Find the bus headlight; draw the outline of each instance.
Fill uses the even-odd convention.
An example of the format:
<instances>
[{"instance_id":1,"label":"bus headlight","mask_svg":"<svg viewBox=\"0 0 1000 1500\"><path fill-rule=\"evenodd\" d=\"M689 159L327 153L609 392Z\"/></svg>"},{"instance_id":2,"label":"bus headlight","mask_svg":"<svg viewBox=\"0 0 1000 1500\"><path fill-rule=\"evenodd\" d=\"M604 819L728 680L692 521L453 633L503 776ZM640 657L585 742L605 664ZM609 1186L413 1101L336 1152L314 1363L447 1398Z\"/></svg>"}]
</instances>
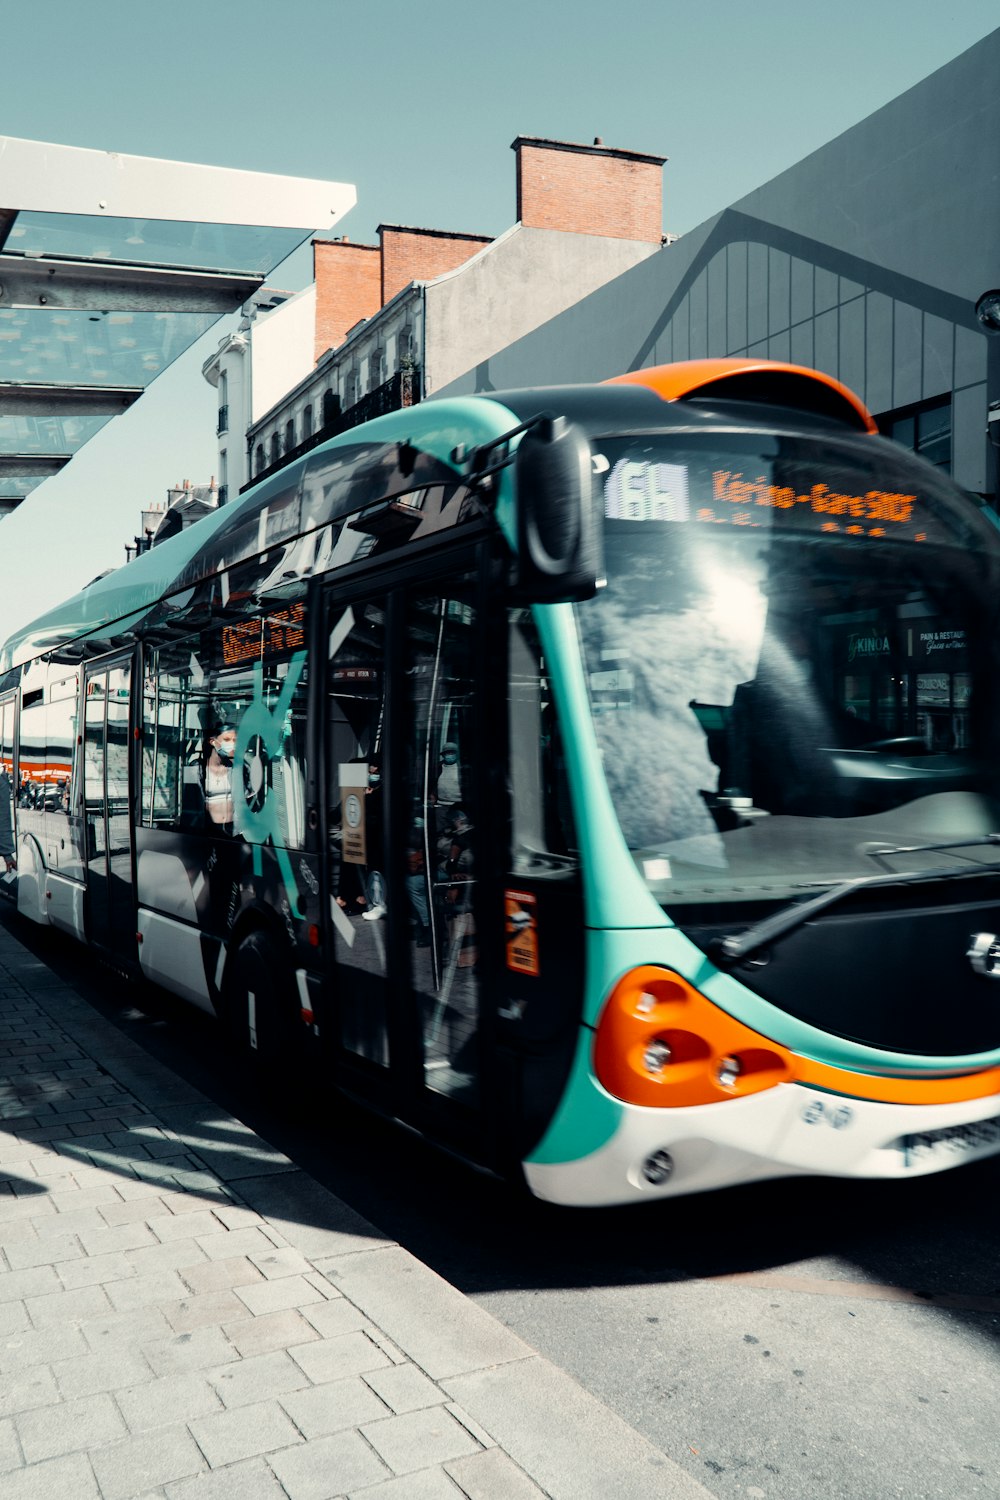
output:
<instances>
[{"instance_id":1,"label":"bus headlight","mask_svg":"<svg viewBox=\"0 0 1000 1500\"><path fill-rule=\"evenodd\" d=\"M655 966L643 966L624 974L609 996L596 1031L594 1061L597 1078L609 1093L627 1102L660 1107L701 1105L746 1096L795 1078L796 1064L791 1052L725 1013L676 973Z\"/></svg>"}]
</instances>

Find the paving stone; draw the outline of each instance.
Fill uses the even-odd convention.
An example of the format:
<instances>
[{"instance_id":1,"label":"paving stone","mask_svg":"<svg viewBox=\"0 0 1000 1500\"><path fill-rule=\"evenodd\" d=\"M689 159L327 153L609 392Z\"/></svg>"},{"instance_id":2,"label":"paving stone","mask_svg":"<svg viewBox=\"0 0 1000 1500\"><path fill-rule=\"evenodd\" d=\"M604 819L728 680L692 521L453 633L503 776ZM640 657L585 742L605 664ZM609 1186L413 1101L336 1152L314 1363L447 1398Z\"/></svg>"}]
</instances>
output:
<instances>
[{"instance_id":1,"label":"paving stone","mask_svg":"<svg viewBox=\"0 0 1000 1500\"><path fill-rule=\"evenodd\" d=\"M365 1377L367 1383L396 1414L402 1414L437 1405L444 1405L448 1399L445 1393L412 1364L408 1364L369 1372Z\"/></svg>"},{"instance_id":2,"label":"paving stone","mask_svg":"<svg viewBox=\"0 0 1000 1500\"><path fill-rule=\"evenodd\" d=\"M252 1318L243 1303L236 1304L243 1316L240 1321L223 1323L223 1331L244 1358L277 1350L317 1339L319 1334L296 1309L289 1309Z\"/></svg>"},{"instance_id":3,"label":"paving stone","mask_svg":"<svg viewBox=\"0 0 1000 1500\"><path fill-rule=\"evenodd\" d=\"M287 1247L280 1248L274 1247L263 1253L250 1253L248 1257L267 1279L272 1280L295 1275L303 1275L312 1270L310 1262L299 1252Z\"/></svg>"},{"instance_id":4,"label":"paving stone","mask_svg":"<svg viewBox=\"0 0 1000 1500\"><path fill-rule=\"evenodd\" d=\"M155 1374L162 1375L186 1369L213 1369L238 1358L238 1354L219 1329L209 1328L180 1333L166 1339L156 1340L141 1347Z\"/></svg>"},{"instance_id":5,"label":"paving stone","mask_svg":"<svg viewBox=\"0 0 1000 1500\"><path fill-rule=\"evenodd\" d=\"M222 1402L202 1374L194 1372L183 1373L162 1377L116 1393L118 1405L130 1429L134 1432L147 1431L223 1411Z\"/></svg>"},{"instance_id":6,"label":"paving stone","mask_svg":"<svg viewBox=\"0 0 1000 1500\"><path fill-rule=\"evenodd\" d=\"M17 1244L30 1243L36 1244L40 1240L31 1219L23 1218L0 1223L0 1247ZM52 1215L53 1220L57 1217Z\"/></svg>"},{"instance_id":7,"label":"paving stone","mask_svg":"<svg viewBox=\"0 0 1000 1500\"><path fill-rule=\"evenodd\" d=\"M144 1222L138 1221L82 1231L81 1236L85 1249L90 1256L115 1251L133 1250L158 1243Z\"/></svg>"},{"instance_id":8,"label":"paving stone","mask_svg":"<svg viewBox=\"0 0 1000 1500\"><path fill-rule=\"evenodd\" d=\"M322 1384L371 1371L391 1364L386 1355L361 1331L296 1347L289 1351L290 1357L296 1361L315 1384Z\"/></svg>"},{"instance_id":9,"label":"paving stone","mask_svg":"<svg viewBox=\"0 0 1000 1500\"><path fill-rule=\"evenodd\" d=\"M116 1311L125 1312L147 1305L157 1305L175 1300L184 1296L186 1289L176 1271L167 1269L144 1275L132 1275L128 1278L107 1284L105 1288L108 1297Z\"/></svg>"},{"instance_id":10,"label":"paving stone","mask_svg":"<svg viewBox=\"0 0 1000 1500\"><path fill-rule=\"evenodd\" d=\"M152 1378L150 1368L138 1352L123 1346L101 1352L55 1363L52 1368L62 1394L67 1399L128 1387Z\"/></svg>"},{"instance_id":11,"label":"paving stone","mask_svg":"<svg viewBox=\"0 0 1000 1500\"><path fill-rule=\"evenodd\" d=\"M544 1494L510 1458L497 1447L486 1451L445 1463L445 1470L455 1480L469 1500L545 1500Z\"/></svg>"},{"instance_id":12,"label":"paving stone","mask_svg":"<svg viewBox=\"0 0 1000 1500\"><path fill-rule=\"evenodd\" d=\"M330 1300L304 1307L303 1315L323 1337L333 1337L369 1326L364 1314L345 1298L339 1296Z\"/></svg>"},{"instance_id":13,"label":"paving stone","mask_svg":"<svg viewBox=\"0 0 1000 1500\"><path fill-rule=\"evenodd\" d=\"M5 1335L0 1346L0 1372L7 1374L39 1365L50 1364L54 1361L88 1354L88 1347L80 1331L73 1327L57 1326L40 1330L32 1329L15 1334Z\"/></svg>"},{"instance_id":14,"label":"paving stone","mask_svg":"<svg viewBox=\"0 0 1000 1500\"><path fill-rule=\"evenodd\" d=\"M234 1288L238 1297L255 1316L291 1308L302 1308L325 1300L321 1292L302 1277L291 1276L273 1281L263 1281Z\"/></svg>"},{"instance_id":15,"label":"paving stone","mask_svg":"<svg viewBox=\"0 0 1000 1500\"><path fill-rule=\"evenodd\" d=\"M160 1199L148 1195L126 1201L116 1196L115 1201L99 1206L98 1212L109 1227L117 1227L127 1223L142 1221L155 1216L159 1216Z\"/></svg>"},{"instance_id":16,"label":"paving stone","mask_svg":"<svg viewBox=\"0 0 1000 1500\"><path fill-rule=\"evenodd\" d=\"M248 1227L261 1227L264 1221L254 1210L240 1205L230 1204L216 1206L213 1211L222 1224L230 1231Z\"/></svg>"},{"instance_id":17,"label":"paving stone","mask_svg":"<svg viewBox=\"0 0 1000 1500\"><path fill-rule=\"evenodd\" d=\"M81 1212L92 1209L103 1209L121 1202L112 1183L95 1181L92 1185L50 1194L50 1200L58 1215Z\"/></svg>"},{"instance_id":18,"label":"paving stone","mask_svg":"<svg viewBox=\"0 0 1000 1500\"><path fill-rule=\"evenodd\" d=\"M23 1302L0 1303L0 1336L18 1332L31 1326L27 1310Z\"/></svg>"},{"instance_id":19,"label":"paving stone","mask_svg":"<svg viewBox=\"0 0 1000 1500\"><path fill-rule=\"evenodd\" d=\"M471 1434L441 1406L396 1416L363 1426L361 1433L395 1474L404 1474L480 1451L480 1447Z\"/></svg>"},{"instance_id":20,"label":"paving stone","mask_svg":"<svg viewBox=\"0 0 1000 1500\"><path fill-rule=\"evenodd\" d=\"M3 1500L57 1500L100 1500L97 1482L87 1457L83 1453L46 1461L5 1475L3 1483Z\"/></svg>"},{"instance_id":21,"label":"paving stone","mask_svg":"<svg viewBox=\"0 0 1000 1500\"><path fill-rule=\"evenodd\" d=\"M354 1491L346 1500L465 1500L442 1468L435 1467Z\"/></svg>"},{"instance_id":22,"label":"paving stone","mask_svg":"<svg viewBox=\"0 0 1000 1500\"><path fill-rule=\"evenodd\" d=\"M182 1295L180 1300L161 1304L161 1309L173 1328L179 1332L210 1326L218 1326L230 1320L235 1320L248 1323L252 1321L247 1309L230 1290L198 1295ZM186 1293L186 1288L182 1286L182 1293Z\"/></svg>"},{"instance_id":23,"label":"paving stone","mask_svg":"<svg viewBox=\"0 0 1000 1500\"><path fill-rule=\"evenodd\" d=\"M0 1476L21 1467L23 1463L20 1447L14 1422L12 1418L4 1418L0 1423Z\"/></svg>"},{"instance_id":24,"label":"paving stone","mask_svg":"<svg viewBox=\"0 0 1000 1500\"><path fill-rule=\"evenodd\" d=\"M313 1260L320 1256L333 1256L392 1243L384 1234L304 1172L298 1171L246 1180L239 1182L240 1197L281 1231L288 1244Z\"/></svg>"},{"instance_id":25,"label":"paving stone","mask_svg":"<svg viewBox=\"0 0 1000 1500\"><path fill-rule=\"evenodd\" d=\"M13 1271L21 1270L36 1266L49 1265L80 1259L84 1253L78 1240L72 1235L53 1235L42 1239L26 1240L5 1245L4 1250L8 1264Z\"/></svg>"},{"instance_id":26,"label":"paving stone","mask_svg":"<svg viewBox=\"0 0 1000 1500\"><path fill-rule=\"evenodd\" d=\"M170 1213L157 1216L148 1220L149 1227L161 1242L204 1236L211 1236L219 1232L220 1224L212 1212L202 1208L196 1212L178 1214Z\"/></svg>"},{"instance_id":27,"label":"paving stone","mask_svg":"<svg viewBox=\"0 0 1000 1500\"><path fill-rule=\"evenodd\" d=\"M280 1403L308 1440L359 1426L363 1423L390 1415L389 1410L368 1386L358 1377L312 1387L280 1397Z\"/></svg>"},{"instance_id":28,"label":"paving stone","mask_svg":"<svg viewBox=\"0 0 1000 1500\"><path fill-rule=\"evenodd\" d=\"M94 1318L111 1311L111 1305L103 1287L98 1285L53 1293L45 1296L27 1297L25 1301L33 1322L38 1327L49 1327Z\"/></svg>"},{"instance_id":29,"label":"paving stone","mask_svg":"<svg viewBox=\"0 0 1000 1500\"><path fill-rule=\"evenodd\" d=\"M208 1377L227 1407L235 1407L277 1396L307 1386L308 1380L299 1366L283 1350L257 1355L209 1372Z\"/></svg>"},{"instance_id":30,"label":"paving stone","mask_svg":"<svg viewBox=\"0 0 1000 1500\"><path fill-rule=\"evenodd\" d=\"M144 1344L170 1335L170 1328L159 1309L152 1307L144 1307L131 1312L114 1314L105 1318L89 1320L81 1324L81 1331L91 1348L98 1353L108 1348L130 1345L140 1347Z\"/></svg>"},{"instance_id":31,"label":"paving stone","mask_svg":"<svg viewBox=\"0 0 1000 1500\"><path fill-rule=\"evenodd\" d=\"M94 1207L88 1208L81 1207L63 1212L43 1213L33 1222L39 1236L43 1238L53 1236L79 1235L85 1231L89 1232L105 1227L98 1208ZM64 1199L70 1195L63 1193L58 1196Z\"/></svg>"},{"instance_id":32,"label":"paving stone","mask_svg":"<svg viewBox=\"0 0 1000 1500\"><path fill-rule=\"evenodd\" d=\"M58 1274L65 1287L71 1289L132 1278L136 1274L122 1252L112 1252L107 1254L64 1263L58 1265Z\"/></svg>"},{"instance_id":33,"label":"paving stone","mask_svg":"<svg viewBox=\"0 0 1000 1500\"><path fill-rule=\"evenodd\" d=\"M198 1473L204 1468L204 1461L198 1447L184 1427L176 1427L154 1433L131 1437L91 1453L90 1458L101 1489L103 1500L128 1500L145 1490Z\"/></svg>"},{"instance_id":34,"label":"paving stone","mask_svg":"<svg viewBox=\"0 0 1000 1500\"><path fill-rule=\"evenodd\" d=\"M203 1294L236 1288L264 1281L261 1274L246 1258L237 1256L215 1261L205 1261L193 1266L179 1268L183 1279L194 1294Z\"/></svg>"},{"instance_id":35,"label":"paving stone","mask_svg":"<svg viewBox=\"0 0 1000 1500\"><path fill-rule=\"evenodd\" d=\"M165 1493L169 1500L288 1500L285 1491L263 1459L253 1458L194 1478L169 1484Z\"/></svg>"},{"instance_id":36,"label":"paving stone","mask_svg":"<svg viewBox=\"0 0 1000 1500\"><path fill-rule=\"evenodd\" d=\"M61 1284L53 1266L42 1266L20 1271L0 1274L0 1303L22 1300L43 1295L48 1292L58 1292L61 1288Z\"/></svg>"},{"instance_id":37,"label":"paving stone","mask_svg":"<svg viewBox=\"0 0 1000 1500\"><path fill-rule=\"evenodd\" d=\"M390 1246L384 1249L341 1256L335 1262L323 1261L318 1265L337 1287L434 1380L525 1358L533 1353L530 1347L402 1248Z\"/></svg>"},{"instance_id":38,"label":"paving stone","mask_svg":"<svg viewBox=\"0 0 1000 1500\"><path fill-rule=\"evenodd\" d=\"M47 1406L59 1400L59 1392L51 1367L42 1366L17 1375L7 1375L0 1384L0 1417L13 1415L39 1407Z\"/></svg>"},{"instance_id":39,"label":"paving stone","mask_svg":"<svg viewBox=\"0 0 1000 1500\"><path fill-rule=\"evenodd\" d=\"M16 1424L26 1463L30 1464L76 1451L87 1452L126 1436L126 1428L114 1400L108 1395L102 1394L61 1403L56 1406L23 1413L17 1419Z\"/></svg>"},{"instance_id":40,"label":"paving stone","mask_svg":"<svg viewBox=\"0 0 1000 1500\"><path fill-rule=\"evenodd\" d=\"M389 1477L388 1471L371 1449L356 1432L345 1432L316 1439L300 1447L272 1454L269 1461L291 1500L327 1500Z\"/></svg>"},{"instance_id":41,"label":"paving stone","mask_svg":"<svg viewBox=\"0 0 1000 1500\"><path fill-rule=\"evenodd\" d=\"M240 1255L250 1256L269 1253L273 1248L270 1242L257 1227L230 1231L221 1230L217 1233L206 1235L196 1241L210 1259L222 1259Z\"/></svg>"},{"instance_id":42,"label":"paving stone","mask_svg":"<svg viewBox=\"0 0 1000 1500\"><path fill-rule=\"evenodd\" d=\"M128 1261L138 1273L144 1274L167 1270L183 1271L189 1267L206 1263L206 1257L195 1240L186 1239L178 1241L159 1243L126 1252Z\"/></svg>"},{"instance_id":43,"label":"paving stone","mask_svg":"<svg viewBox=\"0 0 1000 1500\"><path fill-rule=\"evenodd\" d=\"M271 1400L191 1421L190 1429L210 1464L214 1468L302 1443L301 1435L277 1402ZM328 1495L336 1494L336 1490L328 1490Z\"/></svg>"}]
</instances>

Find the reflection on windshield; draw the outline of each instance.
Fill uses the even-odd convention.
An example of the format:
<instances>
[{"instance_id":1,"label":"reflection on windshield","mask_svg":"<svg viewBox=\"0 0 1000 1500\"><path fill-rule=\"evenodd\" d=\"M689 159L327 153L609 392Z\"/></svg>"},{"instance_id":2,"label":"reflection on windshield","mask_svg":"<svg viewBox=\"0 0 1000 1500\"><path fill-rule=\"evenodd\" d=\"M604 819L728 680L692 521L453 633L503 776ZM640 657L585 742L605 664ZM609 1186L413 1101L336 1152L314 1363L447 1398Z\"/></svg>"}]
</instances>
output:
<instances>
[{"instance_id":1,"label":"reflection on windshield","mask_svg":"<svg viewBox=\"0 0 1000 1500\"><path fill-rule=\"evenodd\" d=\"M885 870L871 851L984 834L1000 826L993 714L986 701L992 668L994 563L978 548L921 544L928 533L947 541L948 508L968 504L938 478L874 445L874 458L858 449L765 439L770 451L736 454L713 448L672 449L663 463L663 439L627 444L628 461L608 442L611 482L606 529L608 588L579 612L598 740L610 789L627 842L654 890L667 902L785 896L799 889ZM829 522L831 499L906 493L921 533L860 526L849 536ZM771 507L742 520L699 506L699 496L717 494L719 470L754 475L754 491ZM623 507L622 470L647 489L630 516ZM996 859L994 848L955 849L954 861ZM765 497L796 495L791 515ZM899 868L922 868L925 856L910 853ZM655 505L647 498L655 475Z\"/></svg>"}]
</instances>

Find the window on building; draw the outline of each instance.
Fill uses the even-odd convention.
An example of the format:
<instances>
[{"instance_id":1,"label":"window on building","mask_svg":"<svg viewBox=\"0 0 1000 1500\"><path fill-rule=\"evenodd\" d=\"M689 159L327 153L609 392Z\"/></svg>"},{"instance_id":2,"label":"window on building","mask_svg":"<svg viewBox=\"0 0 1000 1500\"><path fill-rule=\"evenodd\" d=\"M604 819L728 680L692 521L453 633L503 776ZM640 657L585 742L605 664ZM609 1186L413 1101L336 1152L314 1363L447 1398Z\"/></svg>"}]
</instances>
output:
<instances>
[{"instance_id":1,"label":"window on building","mask_svg":"<svg viewBox=\"0 0 1000 1500\"><path fill-rule=\"evenodd\" d=\"M934 466L947 472L951 472L952 456L952 400L950 396L889 413L879 419L880 431L902 446L918 454Z\"/></svg>"},{"instance_id":2,"label":"window on building","mask_svg":"<svg viewBox=\"0 0 1000 1500\"><path fill-rule=\"evenodd\" d=\"M271 438L271 462L275 464L279 462L281 457L281 440L279 435L276 431Z\"/></svg>"},{"instance_id":3,"label":"window on building","mask_svg":"<svg viewBox=\"0 0 1000 1500\"><path fill-rule=\"evenodd\" d=\"M312 435L313 427L313 409L311 403L304 408L302 416L302 435L303 441Z\"/></svg>"},{"instance_id":4,"label":"window on building","mask_svg":"<svg viewBox=\"0 0 1000 1500\"><path fill-rule=\"evenodd\" d=\"M328 389L323 393L322 404L322 419L324 427L334 422L339 412L339 400L332 390Z\"/></svg>"},{"instance_id":5,"label":"window on building","mask_svg":"<svg viewBox=\"0 0 1000 1500\"><path fill-rule=\"evenodd\" d=\"M284 445L285 453L289 453L295 448L295 428L294 419L289 419L286 423L285 428Z\"/></svg>"},{"instance_id":6,"label":"window on building","mask_svg":"<svg viewBox=\"0 0 1000 1500\"><path fill-rule=\"evenodd\" d=\"M224 371L219 374L218 391L218 411L217 434L222 435L228 431L229 423L228 390L228 379Z\"/></svg>"},{"instance_id":7,"label":"window on building","mask_svg":"<svg viewBox=\"0 0 1000 1500\"><path fill-rule=\"evenodd\" d=\"M265 451L263 445L258 443L255 451L254 466L256 474L260 474L263 470L265 466Z\"/></svg>"}]
</instances>

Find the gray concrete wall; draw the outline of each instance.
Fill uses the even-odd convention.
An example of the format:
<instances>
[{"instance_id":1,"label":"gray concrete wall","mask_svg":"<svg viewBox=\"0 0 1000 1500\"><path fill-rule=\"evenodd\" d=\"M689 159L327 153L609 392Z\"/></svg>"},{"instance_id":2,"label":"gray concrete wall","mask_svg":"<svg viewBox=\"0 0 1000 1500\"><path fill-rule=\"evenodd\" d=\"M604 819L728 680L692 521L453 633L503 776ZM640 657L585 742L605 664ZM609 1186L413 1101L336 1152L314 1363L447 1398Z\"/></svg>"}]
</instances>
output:
<instances>
[{"instance_id":1,"label":"gray concrete wall","mask_svg":"<svg viewBox=\"0 0 1000 1500\"><path fill-rule=\"evenodd\" d=\"M974 317L978 295L1000 284L1000 30L867 119L702 226L451 382L448 393L601 378L617 372L687 358L741 354L793 360L831 373L857 391L876 415L951 393L953 401L953 476L976 493L996 493L996 459L986 440L987 401L1000 399L1000 339L988 339Z\"/></svg>"},{"instance_id":2,"label":"gray concrete wall","mask_svg":"<svg viewBox=\"0 0 1000 1500\"><path fill-rule=\"evenodd\" d=\"M658 244L516 226L456 271L425 285L427 338L424 351L426 390L435 392L548 321L561 310L587 297L594 289L659 252Z\"/></svg>"}]
</instances>

